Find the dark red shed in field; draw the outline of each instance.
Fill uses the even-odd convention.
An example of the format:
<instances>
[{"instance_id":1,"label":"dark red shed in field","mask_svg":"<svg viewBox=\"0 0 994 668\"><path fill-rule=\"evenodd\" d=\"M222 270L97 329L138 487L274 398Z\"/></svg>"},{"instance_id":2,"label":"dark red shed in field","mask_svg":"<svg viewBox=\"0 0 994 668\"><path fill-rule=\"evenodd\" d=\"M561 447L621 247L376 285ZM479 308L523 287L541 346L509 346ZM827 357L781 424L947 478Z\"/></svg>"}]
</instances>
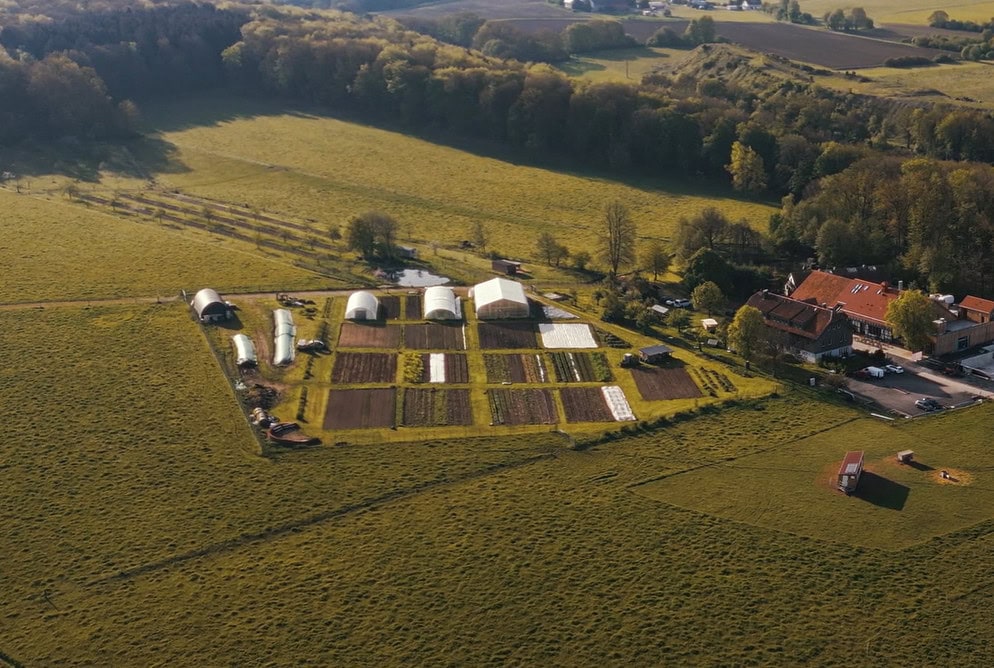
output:
<instances>
[{"instance_id":1,"label":"dark red shed in field","mask_svg":"<svg viewBox=\"0 0 994 668\"><path fill-rule=\"evenodd\" d=\"M499 272L508 275L516 275L521 269L521 263L505 259L492 260L492 271Z\"/></svg>"},{"instance_id":2,"label":"dark red shed in field","mask_svg":"<svg viewBox=\"0 0 994 668\"><path fill-rule=\"evenodd\" d=\"M837 484L839 489L849 495L856 490L863 468L864 451L850 451L846 455L839 470Z\"/></svg>"}]
</instances>

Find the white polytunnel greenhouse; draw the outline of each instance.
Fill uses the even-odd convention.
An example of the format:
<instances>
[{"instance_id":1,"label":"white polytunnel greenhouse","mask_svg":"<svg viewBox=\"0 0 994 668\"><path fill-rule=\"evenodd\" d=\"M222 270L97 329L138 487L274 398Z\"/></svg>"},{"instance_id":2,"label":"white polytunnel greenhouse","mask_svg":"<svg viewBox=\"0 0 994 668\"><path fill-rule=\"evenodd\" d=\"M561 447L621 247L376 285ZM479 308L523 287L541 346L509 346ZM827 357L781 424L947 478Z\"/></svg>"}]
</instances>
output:
<instances>
[{"instance_id":1,"label":"white polytunnel greenhouse","mask_svg":"<svg viewBox=\"0 0 994 668\"><path fill-rule=\"evenodd\" d=\"M377 298L371 293L367 291L356 291L350 295L347 304L345 318L352 320L376 320L378 316L379 302Z\"/></svg>"},{"instance_id":2,"label":"white polytunnel greenhouse","mask_svg":"<svg viewBox=\"0 0 994 668\"><path fill-rule=\"evenodd\" d=\"M484 319L525 318L530 315L530 307L522 285L514 281L502 278L495 278L476 285L473 289L472 296L474 300L477 318Z\"/></svg>"},{"instance_id":3,"label":"white polytunnel greenhouse","mask_svg":"<svg viewBox=\"0 0 994 668\"><path fill-rule=\"evenodd\" d=\"M291 312L286 309L277 309L273 311L274 317L274 338L275 350L273 364L277 366L288 364L292 362L295 356L294 337L296 332Z\"/></svg>"},{"instance_id":4,"label":"white polytunnel greenhouse","mask_svg":"<svg viewBox=\"0 0 994 668\"><path fill-rule=\"evenodd\" d=\"M257 355L255 347L251 339L246 334L237 334L232 337L232 341L236 352L236 365L240 366L247 365L257 365Z\"/></svg>"},{"instance_id":5,"label":"white polytunnel greenhouse","mask_svg":"<svg viewBox=\"0 0 994 668\"><path fill-rule=\"evenodd\" d=\"M451 288L443 286L433 286L425 289L423 300L423 315L425 319L436 320L453 320L462 318L460 301Z\"/></svg>"}]
</instances>

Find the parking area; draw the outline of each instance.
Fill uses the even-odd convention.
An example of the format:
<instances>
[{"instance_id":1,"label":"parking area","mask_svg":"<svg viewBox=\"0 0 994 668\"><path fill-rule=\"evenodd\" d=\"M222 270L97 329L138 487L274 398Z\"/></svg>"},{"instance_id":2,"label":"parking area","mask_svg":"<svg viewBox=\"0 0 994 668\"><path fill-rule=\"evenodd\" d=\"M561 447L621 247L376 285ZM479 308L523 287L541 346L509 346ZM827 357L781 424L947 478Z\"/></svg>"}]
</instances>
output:
<instances>
[{"instance_id":1,"label":"parking area","mask_svg":"<svg viewBox=\"0 0 994 668\"><path fill-rule=\"evenodd\" d=\"M930 373L925 373L915 365L904 365L904 374L889 373L882 378L874 379L861 379L853 378L849 380L849 389L856 394L869 398L884 408L908 416L924 415L928 412L917 407L914 402L923 398L932 398L943 408L962 405L972 402L978 393L975 389L961 382Z\"/></svg>"}]
</instances>

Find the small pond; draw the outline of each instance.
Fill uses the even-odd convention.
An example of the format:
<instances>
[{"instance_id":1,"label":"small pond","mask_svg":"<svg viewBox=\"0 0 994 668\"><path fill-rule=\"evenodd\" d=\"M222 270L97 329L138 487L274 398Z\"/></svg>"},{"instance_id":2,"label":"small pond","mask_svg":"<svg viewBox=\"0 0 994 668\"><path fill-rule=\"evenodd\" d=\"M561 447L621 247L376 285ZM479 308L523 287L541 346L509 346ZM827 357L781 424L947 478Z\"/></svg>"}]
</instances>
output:
<instances>
[{"instance_id":1,"label":"small pond","mask_svg":"<svg viewBox=\"0 0 994 668\"><path fill-rule=\"evenodd\" d=\"M430 287L449 283L451 279L443 276L437 275L425 270L417 269L406 269L389 273L388 278L399 286L406 287Z\"/></svg>"}]
</instances>

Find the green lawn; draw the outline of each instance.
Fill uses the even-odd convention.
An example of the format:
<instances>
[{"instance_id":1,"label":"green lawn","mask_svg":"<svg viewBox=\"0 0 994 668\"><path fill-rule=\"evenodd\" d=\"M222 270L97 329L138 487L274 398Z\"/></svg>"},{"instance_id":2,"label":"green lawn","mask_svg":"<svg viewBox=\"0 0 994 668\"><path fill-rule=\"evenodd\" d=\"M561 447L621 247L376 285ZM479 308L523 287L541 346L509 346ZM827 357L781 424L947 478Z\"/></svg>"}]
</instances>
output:
<instances>
[{"instance_id":1,"label":"green lawn","mask_svg":"<svg viewBox=\"0 0 994 668\"><path fill-rule=\"evenodd\" d=\"M770 442L770 450L673 475L637 488L638 493L653 499L742 522L829 541L894 550L988 520L994 515L994 488L990 458L989 421L994 410L979 408L900 425L864 419L798 441L783 443ZM834 479L841 461L847 450L864 450L867 470L856 493L849 498L834 490ZM901 466L894 461L896 451L913 448L920 466ZM960 484L944 484L937 475L941 469L964 472Z\"/></svg>"},{"instance_id":2,"label":"green lawn","mask_svg":"<svg viewBox=\"0 0 994 668\"><path fill-rule=\"evenodd\" d=\"M160 130L163 139L176 147L175 159L185 167L157 175L161 185L222 200L245 203L311 223L323 235L330 225L344 225L353 215L376 208L394 215L401 224L400 237L427 245L430 241L446 245L471 237L472 224L478 220L488 226L493 249L530 259L535 256L535 240L541 231L551 229L573 249L595 247L605 203L620 198L631 210L643 237L669 237L680 215L692 215L707 205L719 206L731 219L744 218L759 228L766 225L772 206L733 198L731 191L709 189L684 183L649 180L627 184L591 175L525 166L418 139L407 135L330 118L298 113L261 103L214 98L146 109L149 125Z\"/></svg>"},{"instance_id":3,"label":"green lawn","mask_svg":"<svg viewBox=\"0 0 994 668\"><path fill-rule=\"evenodd\" d=\"M630 49L621 49L592 53L573 57L568 62L557 65L558 69L572 77L587 79L594 82L629 82L635 84L639 83L643 76L664 65L671 66L678 64L693 52L686 50L639 47Z\"/></svg>"},{"instance_id":4,"label":"green lawn","mask_svg":"<svg viewBox=\"0 0 994 668\"><path fill-rule=\"evenodd\" d=\"M872 95L911 97L928 104L940 102L956 103L952 98L969 98L987 108L994 106L994 82L991 77L991 65L983 63L962 62L958 63L909 69L899 68L872 68L858 71L860 75L869 78L870 82L859 82L839 76L819 79L820 84L840 90L851 90Z\"/></svg>"},{"instance_id":5,"label":"green lawn","mask_svg":"<svg viewBox=\"0 0 994 668\"><path fill-rule=\"evenodd\" d=\"M182 234L152 223L140 223L88 209L83 204L72 204L56 195L50 200L0 190L0 253L5 259L0 289L0 303L121 298L141 296L175 296L182 287L189 291L210 286L222 291L273 289L290 284L300 287L331 287L332 281L295 267L283 258L264 256L245 244L235 245L207 235Z\"/></svg>"}]
</instances>

